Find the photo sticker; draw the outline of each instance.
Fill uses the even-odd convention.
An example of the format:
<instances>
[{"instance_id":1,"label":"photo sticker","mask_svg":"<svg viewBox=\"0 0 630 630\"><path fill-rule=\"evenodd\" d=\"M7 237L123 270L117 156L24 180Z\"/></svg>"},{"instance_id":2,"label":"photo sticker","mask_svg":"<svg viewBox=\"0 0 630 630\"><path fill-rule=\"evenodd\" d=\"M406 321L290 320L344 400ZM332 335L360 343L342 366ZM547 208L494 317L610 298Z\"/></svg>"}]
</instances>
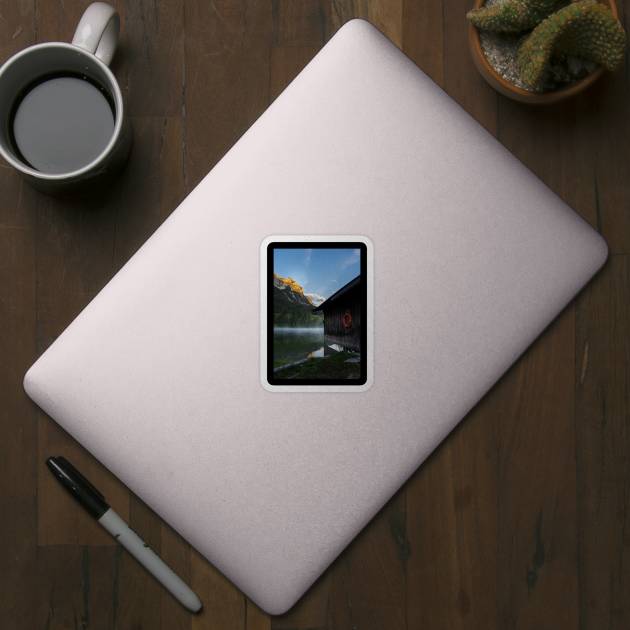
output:
<instances>
[{"instance_id":1,"label":"photo sticker","mask_svg":"<svg viewBox=\"0 0 630 630\"><path fill-rule=\"evenodd\" d=\"M267 390L275 391L363 391L371 385L372 301L372 243L364 237L314 237L272 237L263 242L262 255L261 297L263 320L261 327L261 379Z\"/></svg>"}]
</instances>

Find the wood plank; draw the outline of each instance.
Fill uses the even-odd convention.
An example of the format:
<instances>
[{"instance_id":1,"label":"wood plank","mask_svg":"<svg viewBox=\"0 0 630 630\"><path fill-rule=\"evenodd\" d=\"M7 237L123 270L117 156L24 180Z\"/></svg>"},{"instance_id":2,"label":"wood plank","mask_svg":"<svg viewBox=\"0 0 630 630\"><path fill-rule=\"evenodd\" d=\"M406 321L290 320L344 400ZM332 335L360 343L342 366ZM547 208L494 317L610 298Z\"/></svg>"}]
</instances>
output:
<instances>
[{"instance_id":1,"label":"wood plank","mask_svg":"<svg viewBox=\"0 0 630 630\"><path fill-rule=\"evenodd\" d=\"M419 630L425 628L474 628L493 627L489 620L496 619L496 587L497 571L496 560L498 479L498 425L500 390L498 385L476 406L412 477L407 485L407 531L411 552L407 566L408 630Z\"/></svg>"},{"instance_id":2,"label":"wood plank","mask_svg":"<svg viewBox=\"0 0 630 630\"><path fill-rule=\"evenodd\" d=\"M630 550L630 529L626 526L630 500L630 436L628 431L630 376L628 361L630 354L630 261L628 256L613 255L598 276L580 296L576 306L576 355L575 359L577 464L579 559L579 620L581 629L630 627L630 566L626 559Z\"/></svg>"},{"instance_id":3,"label":"wood plank","mask_svg":"<svg viewBox=\"0 0 630 630\"><path fill-rule=\"evenodd\" d=\"M186 7L185 16L185 123L186 191L191 191L269 105L269 48L271 41L271 13L268 2L255 0L244 3L235 3L230 0L221 0L211 3L198 2Z\"/></svg>"},{"instance_id":4,"label":"wood plank","mask_svg":"<svg viewBox=\"0 0 630 630\"><path fill-rule=\"evenodd\" d=\"M247 630L247 616L246 599L241 591L193 548L191 563L191 587L203 602L203 609L192 619L192 630Z\"/></svg>"},{"instance_id":5,"label":"wood plank","mask_svg":"<svg viewBox=\"0 0 630 630\"><path fill-rule=\"evenodd\" d=\"M623 151L624 142L630 142L630 124L624 104L630 96L621 74L603 77L596 88L568 100L542 107L515 102L503 97L499 97L499 140L606 238L612 253L628 253L630 240L630 222L626 213L619 211L630 204L630 182L627 176L628 164L627 152ZM527 142L522 141L526 132Z\"/></svg>"},{"instance_id":6,"label":"wood plank","mask_svg":"<svg viewBox=\"0 0 630 630\"><path fill-rule=\"evenodd\" d=\"M4 64L9 58L24 48L37 43L36 35L34 3L29 0L17 0L12 2L4 2L2 6L2 20L0 20L0 64Z\"/></svg>"},{"instance_id":7,"label":"wood plank","mask_svg":"<svg viewBox=\"0 0 630 630\"><path fill-rule=\"evenodd\" d=\"M37 358L35 339L36 285L36 192L22 180L18 173L4 161L0 160L0 291L0 399L0 444L4 445L0 473L0 495L2 499L0 522L0 538L3 542L0 548L0 585L3 595L0 599L0 618L11 622L11 628L25 629L34 627L31 586L35 578L37 519L36 501L37 485L36 407L27 397L22 386L23 375Z\"/></svg>"},{"instance_id":8,"label":"wood plank","mask_svg":"<svg viewBox=\"0 0 630 630\"><path fill-rule=\"evenodd\" d=\"M272 36L271 45L285 47L306 47L321 46L327 42L330 37L331 17L331 4L329 0L272 0Z\"/></svg>"},{"instance_id":9,"label":"wood plank","mask_svg":"<svg viewBox=\"0 0 630 630\"><path fill-rule=\"evenodd\" d=\"M39 0L36 5L37 43L50 42L71 42L80 19L88 5L82 2L69 2L61 5L50 0ZM121 38L124 39L125 11L125 3L120 0L112 0L109 4L117 10L121 17Z\"/></svg>"},{"instance_id":10,"label":"wood plank","mask_svg":"<svg viewBox=\"0 0 630 630\"><path fill-rule=\"evenodd\" d=\"M270 630L271 626L271 620L268 614L254 603L249 597L245 597L245 622L244 627L248 630Z\"/></svg>"},{"instance_id":11,"label":"wood plank","mask_svg":"<svg viewBox=\"0 0 630 630\"><path fill-rule=\"evenodd\" d=\"M403 24L403 0L332 0L332 30L333 34L344 24L351 19L356 18L366 19L382 32L397 46L402 50Z\"/></svg>"},{"instance_id":12,"label":"wood plank","mask_svg":"<svg viewBox=\"0 0 630 630\"><path fill-rule=\"evenodd\" d=\"M585 127L588 133L582 146L584 152L588 151L593 167L591 178L595 199L590 205L591 213L587 218L602 234L607 241L611 252L621 254L630 254L630 214L627 210L630 206L630 160L627 149L630 144L630 119L627 105L630 101L630 65L626 62L618 72L605 74L589 94L594 104L580 127ZM618 3L625 8L626 17L630 14L630 2ZM574 131L584 135L581 129L576 127ZM573 160L566 166L575 167ZM572 179L575 184L579 181L577 177Z\"/></svg>"},{"instance_id":13,"label":"wood plank","mask_svg":"<svg viewBox=\"0 0 630 630\"><path fill-rule=\"evenodd\" d=\"M127 101L129 116L181 116L183 107L183 0L141 0L128 3L126 10L126 35L128 44L125 51L126 61Z\"/></svg>"},{"instance_id":14,"label":"wood plank","mask_svg":"<svg viewBox=\"0 0 630 630\"><path fill-rule=\"evenodd\" d=\"M491 133L497 137L497 105L498 93L488 85L478 72L472 60L468 45L468 23L465 16L472 4L469 0L448 0L443 3L443 67L444 77L443 88L478 121Z\"/></svg>"},{"instance_id":15,"label":"wood plank","mask_svg":"<svg viewBox=\"0 0 630 630\"><path fill-rule=\"evenodd\" d=\"M159 215L157 219L160 225L178 207L185 197L184 180L184 155L183 122L181 117L164 119L164 123L158 156L159 160L159 204Z\"/></svg>"},{"instance_id":16,"label":"wood plank","mask_svg":"<svg viewBox=\"0 0 630 630\"><path fill-rule=\"evenodd\" d=\"M407 627L406 571L410 548L406 532L406 488L403 487L342 553L332 566L332 627L336 630L351 630L355 628L401 630Z\"/></svg>"},{"instance_id":17,"label":"wood plank","mask_svg":"<svg viewBox=\"0 0 630 630\"><path fill-rule=\"evenodd\" d=\"M499 122L499 140L530 169L596 228L595 163L590 139L593 133L585 123L587 116L596 115L593 104L586 96L551 105L541 110L534 106L514 102L502 96L499 100L498 118ZM523 133L528 135L527 142L523 142Z\"/></svg>"},{"instance_id":18,"label":"wood plank","mask_svg":"<svg viewBox=\"0 0 630 630\"><path fill-rule=\"evenodd\" d=\"M330 568L317 580L289 611L284 614L271 617L271 630L297 630L308 629L308 630L333 628L331 600L332 592L332 576L333 572Z\"/></svg>"},{"instance_id":19,"label":"wood plank","mask_svg":"<svg viewBox=\"0 0 630 630\"><path fill-rule=\"evenodd\" d=\"M497 622L500 627L554 629L561 627L574 628L578 625L576 498L574 347L575 339L574 308L572 304L551 325L507 374L501 384L499 439L499 474L497 595L498 599Z\"/></svg>"},{"instance_id":20,"label":"wood plank","mask_svg":"<svg viewBox=\"0 0 630 630\"><path fill-rule=\"evenodd\" d=\"M0 619L14 630L28 630L36 626L33 586L36 578L36 546L37 524L36 499L37 487L36 408L25 395L21 385L24 374L36 358L35 327L36 279L36 192L24 182L16 171L0 157L0 291L0 444L5 445L0 466L0 501L2 513L0 517L0 592ZM21 1L2 4L0 26L0 65L25 46L34 44L36 40L33 2Z\"/></svg>"},{"instance_id":21,"label":"wood plank","mask_svg":"<svg viewBox=\"0 0 630 630\"><path fill-rule=\"evenodd\" d=\"M275 47L270 49L270 101L275 100L280 94L314 57L321 49L321 47Z\"/></svg>"},{"instance_id":22,"label":"wood plank","mask_svg":"<svg viewBox=\"0 0 630 630\"><path fill-rule=\"evenodd\" d=\"M32 588L37 594L35 609L38 622L32 627L43 628L49 630L66 630L79 627L100 630L111 630L114 626L114 620L116 608L116 547L94 547L70 545L66 546L43 547L38 550L38 571L36 585Z\"/></svg>"},{"instance_id":23,"label":"wood plank","mask_svg":"<svg viewBox=\"0 0 630 630\"><path fill-rule=\"evenodd\" d=\"M110 247L113 252L112 272L118 271L133 255L177 207L184 197L182 118L148 117L132 117L134 136L134 147L121 181L121 189L115 211L115 232Z\"/></svg>"},{"instance_id":24,"label":"wood plank","mask_svg":"<svg viewBox=\"0 0 630 630\"><path fill-rule=\"evenodd\" d=\"M249 599L250 598L245 597L246 617L245 630L271 630L270 616Z\"/></svg>"},{"instance_id":25,"label":"wood plank","mask_svg":"<svg viewBox=\"0 0 630 630\"><path fill-rule=\"evenodd\" d=\"M444 32L443 17L443 4L441 0L403 0L402 13L403 28L402 33L402 50L411 59L440 86L444 88L444 77L443 36Z\"/></svg>"}]
</instances>

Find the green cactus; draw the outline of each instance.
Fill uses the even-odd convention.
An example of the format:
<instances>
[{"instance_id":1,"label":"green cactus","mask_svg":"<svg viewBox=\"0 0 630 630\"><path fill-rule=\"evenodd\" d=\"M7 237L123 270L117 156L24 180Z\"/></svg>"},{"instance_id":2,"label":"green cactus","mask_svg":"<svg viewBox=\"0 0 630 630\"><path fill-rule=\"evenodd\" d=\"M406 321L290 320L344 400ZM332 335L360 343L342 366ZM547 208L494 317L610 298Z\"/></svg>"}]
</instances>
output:
<instances>
[{"instance_id":1,"label":"green cactus","mask_svg":"<svg viewBox=\"0 0 630 630\"><path fill-rule=\"evenodd\" d=\"M627 40L625 32L614 14L607 8L595 2L586 0L568 5L539 24L523 42L519 49L517 60L517 68L523 79L528 85L534 85L544 77L551 56L555 53L568 54L600 64L609 70L617 69L624 56Z\"/></svg>"},{"instance_id":2,"label":"green cactus","mask_svg":"<svg viewBox=\"0 0 630 630\"><path fill-rule=\"evenodd\" d=\"M469 11L466 17L476 26L482 30L513 33L519 32L533 28L555 11L566 4L570 0L508 0L499 4Z\"/></svg>"}]
</instances>

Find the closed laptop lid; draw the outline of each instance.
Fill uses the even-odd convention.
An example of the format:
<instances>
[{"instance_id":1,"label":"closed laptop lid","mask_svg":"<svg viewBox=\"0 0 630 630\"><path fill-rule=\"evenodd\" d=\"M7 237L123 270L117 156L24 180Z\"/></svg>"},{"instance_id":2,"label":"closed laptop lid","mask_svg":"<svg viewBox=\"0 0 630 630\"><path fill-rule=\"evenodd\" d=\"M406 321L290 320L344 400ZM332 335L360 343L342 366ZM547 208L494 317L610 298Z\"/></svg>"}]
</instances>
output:
<instances>
[{"instance_id":1,"label":"closed laptop lid","mask_svg":"<svg viewBox=\"0 0 630 630\"><path fill-rule=\"evenodd\" d=\"M601 267L608 253L605 240L378 31L362 20L347 23L25 375L28 395L263 609L277 615L293 604L495 382ZM330 378L284 378L274 359L274 287L291 295L289 277L273 271L286 252L303 255L301 273L327 252L337 269L352 271L327 289L323 320L337 323L330 339L360 330L356 372ZM341 303L354 294L359 311Z\"/></svg>"}]
</instances>

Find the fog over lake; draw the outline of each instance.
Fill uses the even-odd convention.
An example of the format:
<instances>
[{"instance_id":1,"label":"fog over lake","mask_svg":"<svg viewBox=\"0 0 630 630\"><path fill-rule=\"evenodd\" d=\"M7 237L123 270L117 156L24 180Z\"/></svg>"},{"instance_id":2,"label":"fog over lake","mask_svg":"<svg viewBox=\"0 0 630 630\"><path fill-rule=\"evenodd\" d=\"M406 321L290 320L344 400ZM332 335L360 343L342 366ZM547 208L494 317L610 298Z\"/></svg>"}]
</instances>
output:
<instances>
[{"instance_id":1,"label":"fog over lake","mask_svg":"<svg viewBox=\"0 0 630 630\"><path fill-rule=\"evenodd\" d=\"M324 329L323 328L274 328L274 362L290 363L304 359L310 356L321 357L334 352L324 344Z\"/></svg>"}]
</instances>

